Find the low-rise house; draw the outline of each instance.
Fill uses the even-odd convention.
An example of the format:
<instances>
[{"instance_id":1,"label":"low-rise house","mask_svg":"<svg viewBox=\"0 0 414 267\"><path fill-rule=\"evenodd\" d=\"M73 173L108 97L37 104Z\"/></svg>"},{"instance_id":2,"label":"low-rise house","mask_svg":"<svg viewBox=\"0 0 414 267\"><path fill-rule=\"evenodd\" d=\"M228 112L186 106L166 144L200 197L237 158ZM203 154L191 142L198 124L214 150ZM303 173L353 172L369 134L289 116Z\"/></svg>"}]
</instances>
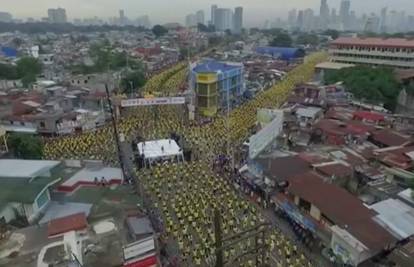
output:
<instances>
[{"instance_id":1,"label":"low-rise house","mask_svg":"<svg viewBox=\"0 0 414 267\"><path fill-rule=\"evenodd\" d=\"M319 238L325 246L330 248L336 256L343 262L355 266L394 246L397 240L384 228L373 219L378 215L375 211L368 208L357 198L352 195L345 190L333 184L324 182L322 178L313 172L309 172L295 177L292 177L288 180L289 184L285 192L277 194L274 200L276 204L303 227Z\"/></svg>"},{"instance_id":2,"label":"low-rise house","mask_svg":"<svg viewBox=\"0 0 414 267\"><path fill-rule=\"evenodd\" d=\"M61 180L53 175L53 170L62 164L58 161L28 160L10 160L2 159L0 162L0 219L9 222L19 217L26 219L29 223L34 221L39 217L41 213L47 206L50 201L50 195L49 188Z\"/></svg>"}]
</instances>

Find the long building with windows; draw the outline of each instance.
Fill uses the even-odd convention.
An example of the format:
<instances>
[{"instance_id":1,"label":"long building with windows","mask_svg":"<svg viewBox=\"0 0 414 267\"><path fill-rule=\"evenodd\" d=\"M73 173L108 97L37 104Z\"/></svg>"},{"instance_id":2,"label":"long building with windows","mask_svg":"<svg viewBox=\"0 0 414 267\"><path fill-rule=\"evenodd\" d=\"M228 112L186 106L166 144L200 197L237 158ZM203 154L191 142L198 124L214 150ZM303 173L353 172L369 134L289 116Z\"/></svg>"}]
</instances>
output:
<instances>
[{"instance_id":1,"label":"long building with windows","mask_svg":"<svg viewBox=\"0 0 414 267\"><path fill-rule=\"evenodd\" d=\"M196 94L196 104L199 115L207 117L213 116L221 109L231 108L239 104L243 95L245 90L243 72L244 74L244 68L242 64L238 63L222 62L211 60L206 60L192 66L191 69L190 85L194 90Z\"/></svg>"},{"instance_id":2,"label":"long building with windows","mask_svg":"<svg viewBox=\"0 0 414 267\"><path fill-rule=\"evenodd\" d=\"M331 61L340 63L359 64L365 64L377 66L385 66L408 69L414 68L414 40L399 38L390 38L386 39L380 38L361 38L341 37L331 42L329 50Z\"/></svg>"}]
</instances>

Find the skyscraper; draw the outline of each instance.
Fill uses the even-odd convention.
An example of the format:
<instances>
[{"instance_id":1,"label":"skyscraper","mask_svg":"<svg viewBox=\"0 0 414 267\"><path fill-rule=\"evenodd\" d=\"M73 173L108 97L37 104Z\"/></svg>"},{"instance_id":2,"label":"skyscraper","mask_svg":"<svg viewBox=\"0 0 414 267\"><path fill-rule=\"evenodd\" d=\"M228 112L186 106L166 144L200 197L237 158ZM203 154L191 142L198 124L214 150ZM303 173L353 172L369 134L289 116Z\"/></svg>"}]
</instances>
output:
<instances>
[{"instance_id":1,"label":"skyscraper","mask_svg":"<svg viewBox=\"0 0 414 267\"><path fill-rule=\"evenodd\" d=\"M297 10L295 9L293 9L289 11L288 16L288 21L289 27L294 28L296 27L297 23Z\"/></svg>"},{"instance_id":2,"label":"skyscraper","mask_svg":"<svg viewBox=\"0 0 414 267\"><path fill-rule=\"evenodd\" d=\"M379 31L382 32L386 32L387 30L386 22L387 20L387 7L385 7L381 9L380 26Z\"/></svg>"},{"instance_id":3,"label":"skyscraper","mask_svg":"<svg viewBox=\"0 0 414 267\"><path fill-rule=\"evenodd\" d=\"M215 14L218 7L217 5L212 5L211 8L211 25L215 25L216 24L215 19Z\"/></svg>"},{"instance_id":4,"label":"skyscraper","mask_svg":"<svg viewBox=\"0 0 414 267\"><path fill-rule=\"evenodd\" d=\"M297 21L296 24L297 28L302 29L303 29L304 23L304 11L302 10L301 9L298 13L297 17Z\"/></svg>"},{"instance_id":5,"label":"skyscraper","mask_svg":"<svg viewBox=\"0 0 414 267\"><path fill-rule=\"evenodd\" d=\"M126 19L124 10L119 10L119 17L120 25L126 25Z\"/></svg>"},{"instance_id":6,"label":"skyscraper","mask_svg":"<svg viewBox=\"0 0 414 267\"><path fill-rule=\"evenodd\" d=\"M0 22L11 22L13 18L11 14L7 12L0 12Z\"/></svg>"},{"instance_id":7,"label":"skyscraper","mask_svg":"<svg viewBox=\"0 0 414 267\"><path fill-rule=\"evenodd\" d=\"M195 14L190 14L186 16L185 23L187 27L192 27L197 25L197 18Z\"/></svg>"},{"instance_id":8,"label":"skyscraper","mask_svg":"<svg viewBox=\"0 0 414 267\"><path fill-rule=\"evenodd\" d=\"M320 27L321 29L325 29L328 27L329 21L329 7L327 3L327 0L321 0L320 13Z\"/></svg>"},{"instance_id":9,"label":"skyscraper","mask_svg":"<svg viewBox=\"0 0 414 267\"><path fill-rule=\"evenodd\" d=\"M205 24L205 18L204 11L202 10L200 10L196 12L196 19L197 23L204 24Z\"/></svg>"},{"instance_id":10,"label":"skyscraper","mask_svg":"<svg viewBox=\"0 0 414 267\"><path fill-rule=\"evenodd\" d=\"M233 30L231 29L233 29L232 25L233 26L232 20L233 14L231 9L223 8L218 8L215 10L214 19L215 23L214 25L217 31Z\"/></svg>"},{"instance_id":11,"label":"skyscraper","mask_svg":"<svg viewBox=\"0 0 414 267\"><path fill-rule=\"evenodd\" d=\"M344 30L347 30L349 26L349 21L350 7L351 3L350 0L342 0L341 2L339 14L340 17L340 21Z\"/></svg>"},{"instance_id":12,"label":"skyscraper","mask_svg":"<svg viewBox=\"0 0 414 267\"><path fill-rule=\"evenodd\" d=\"M237 7L235 8L234 19L234 33L237 34L241 34L243 25L243 7Z\"/></svg>"},{"instance_id":13,"label":"skyscraper","mask_svg":"<svg viewBox=\"0 0 414 267\"><path fill-rule=\"evenodd\" d=\"M62 8L59 8L55 9L48 9L48 21L51 23L66 23L67 21L66 10Z\"/></svg>"},{"instance_id":14,"label":"skyscraper","mask_svg":"<svg viewBox=\"0 0 414 267\"><path fill-rule=\"evenodd\" d=\"M314 12L312 9L308 8L309 9L304 10L303 15L303 26L304 27L300 28L306 31L310 31L314 29L314 20L315 22L314 16Z\"/></svg>"}]
</instances>

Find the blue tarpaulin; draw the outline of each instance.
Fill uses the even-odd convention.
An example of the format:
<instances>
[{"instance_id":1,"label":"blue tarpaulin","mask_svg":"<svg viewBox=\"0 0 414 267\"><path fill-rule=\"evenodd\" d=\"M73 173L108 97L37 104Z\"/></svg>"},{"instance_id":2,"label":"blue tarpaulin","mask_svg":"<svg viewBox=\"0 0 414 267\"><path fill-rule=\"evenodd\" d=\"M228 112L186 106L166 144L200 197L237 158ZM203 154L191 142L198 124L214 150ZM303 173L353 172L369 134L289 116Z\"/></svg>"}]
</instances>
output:
<instances>
[{"instance_id":1,"label":"blue tarpaulin","mask_svg":"<svg viewBox=\"0 0 414 267\"><path fill-rule=\"evenodd\" d=\"M12 58L13 57L17 57L17 50L13 48L9 47L1 47L1 49L0 50L2 55L6 57Z\"/></svg>"}]
</instances>

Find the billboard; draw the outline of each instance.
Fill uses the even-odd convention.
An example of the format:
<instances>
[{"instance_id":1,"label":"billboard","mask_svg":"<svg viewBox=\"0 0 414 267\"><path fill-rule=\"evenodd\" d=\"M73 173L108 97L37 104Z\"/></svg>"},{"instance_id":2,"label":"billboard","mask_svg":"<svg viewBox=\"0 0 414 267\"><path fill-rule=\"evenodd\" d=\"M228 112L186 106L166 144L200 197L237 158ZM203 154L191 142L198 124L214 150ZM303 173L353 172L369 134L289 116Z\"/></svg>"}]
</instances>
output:
<instances>
[{"instance_id":1,"label":"billboard","mask_svg":"<svg viewBox=\"0 0 414 267\"><path fill-rule=\"evenodd\" d=\"M269 144L279 136L283 129L284 114L282 110L275 110L274 112L275 118L260 131L254 135L250 138L249 151L249 159L253 159L259 155Z\"/></svg>"},{"instance_id":2,"label":"billboard","mask_svg":"<svg viewBox=\"0 0 414 267\"><path fill-rule=\"evenodd\" d=\"M142 98L123 100L121 102L121 107L126 107L143 106L164 105L176 105L185 104L185 97L161 97L159 98Z\"/></svg>"}]
</instances>

